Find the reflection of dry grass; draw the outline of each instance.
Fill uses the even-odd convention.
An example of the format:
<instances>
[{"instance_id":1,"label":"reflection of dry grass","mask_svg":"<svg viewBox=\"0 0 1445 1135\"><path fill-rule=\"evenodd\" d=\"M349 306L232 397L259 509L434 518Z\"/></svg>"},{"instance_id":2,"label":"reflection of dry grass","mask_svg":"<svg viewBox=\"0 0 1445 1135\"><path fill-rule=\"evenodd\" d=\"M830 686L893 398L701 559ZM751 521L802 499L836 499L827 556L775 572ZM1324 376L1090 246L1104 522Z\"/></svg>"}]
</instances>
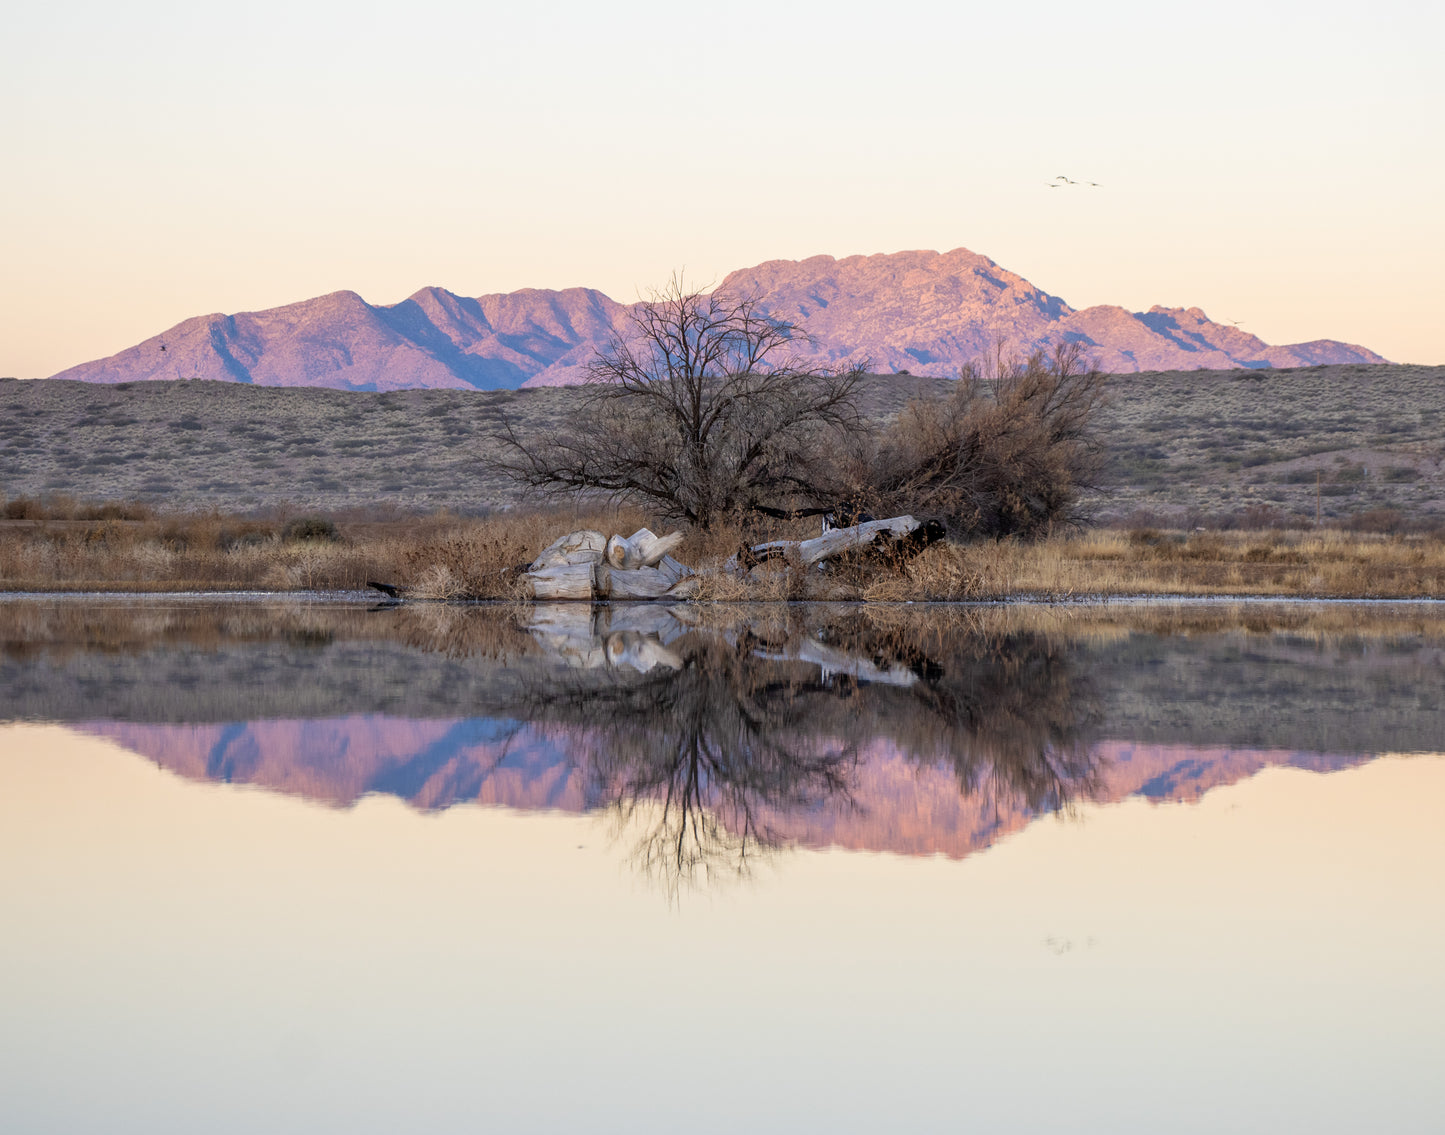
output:
<instances>
[{"instance_id":1,"label":"reflection of dry grass","mask_svg":"<svg viewBox=\"0 0 1445 1135\"><path fill-rule=\"evenodd\" d=\"M523 628L520 609L497 604L482 606L434 604L405 605L385 612L370 611L364 605L301 602L263 603L213 601L197 604L152 600L114 600L101 603L68 600L0 602L0 657L21 658L41 652L60 659L78 653L135 654L161 647L185 646L211 650L225 644L284 641L309 645L339 641L387 641L456 658L487 658L507 662L538 652L536 642Z\"/></svg>"},{"instance_id":2,"label":"reflection of dry grass","mask_svg":"<svg viewBox=\"0 0 1445 1135\"><path fill-rule=\"evenodd\" d=\"M1043 636L1053 640L1105 643L1136 634L1183 636L1237 632L1266 635L1283 634L1310 640L1330 641L1342 638L1445 638L1445 611L1434 607L1213 601L1201 604L1163 599L1137 603L1124 602L951 605L864 604L858 605L695 604L684 609L687 622L714 633L747 633L760 640L782 642L801 634L810 635L846 616L886 638L904 639L920 648L939 649L956 638L996 639L1019 634Z\"/></svg>"}]
</instances>

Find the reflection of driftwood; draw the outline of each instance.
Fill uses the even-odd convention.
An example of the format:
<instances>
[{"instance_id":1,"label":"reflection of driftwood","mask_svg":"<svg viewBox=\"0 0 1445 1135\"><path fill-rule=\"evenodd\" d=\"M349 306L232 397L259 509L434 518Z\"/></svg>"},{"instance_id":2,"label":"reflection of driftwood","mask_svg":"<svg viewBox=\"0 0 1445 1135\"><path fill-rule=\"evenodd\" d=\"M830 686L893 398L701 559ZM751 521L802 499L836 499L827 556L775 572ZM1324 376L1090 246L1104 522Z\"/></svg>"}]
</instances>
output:
<instances>
[{"instance_id":1,"label":"reflection of driftwood","mask_svg":"<svg viewBox=\"0 0 1445 1135\"><path fill-rule=\"evenodd\" d=\"M862 685L875 683L903 687L913 686L919 679L915 672L904 665L886 661L881 665L868 659L854 655L813 639L804 637L796 644L766 651L754 651L757 657L768 660L805 662L819 667L824 681L829 681L836 675L846 675Z\"/></svg>"},{"instance_id":2,"label":"reflection of driftwood","mask_svg":"<svg viewBox=\"0 0 1445 1135\"><path fill-rule=\"evenodd\" d=\"M568 534L551 544L531 565L523 580L529 596L541 600L644 600L691 597L697 585L691 569L667 554L683 540L681 531L660 538L644 527L630 537L617 536L607 539L600 532L585 530Z\"/></svg>"},{"instance_id":3,"label":"reflection of driftwood","mask_svg":"<svg viewBox=\"0 0 1445 1135\"><path fill-rule=\"evenodd\" d=\"M688 630L669 607L633 608L584 607L561 603L535 605L527 629L543 649L573 668L587 669L627 667L645 673L658 666L675 670L681 667L682 659L668 646Z\"/></svg>"}]
</instances>

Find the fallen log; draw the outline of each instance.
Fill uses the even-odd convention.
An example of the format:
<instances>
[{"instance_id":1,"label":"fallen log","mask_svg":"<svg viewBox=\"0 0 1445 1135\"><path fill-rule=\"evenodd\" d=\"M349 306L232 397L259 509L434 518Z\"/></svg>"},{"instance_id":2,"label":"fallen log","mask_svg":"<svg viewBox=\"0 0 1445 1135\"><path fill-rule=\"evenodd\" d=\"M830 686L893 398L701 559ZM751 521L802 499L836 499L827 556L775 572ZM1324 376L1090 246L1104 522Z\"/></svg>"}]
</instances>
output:
<instances>
[{"instance_id":1,"label":"fallen log","mask_svg":"<svg viewBox=\"0 0 1445 1135\"><path fill-rule=\"evenodd\" d=\"M752 546L748 551L754 564L774 558L787 557L794 552L803 567L809 566L847 552L870 546L882 537L890 542L904 539L924 526L910 514L889 519L870 521L849 527L832 529L817 537L802 541L773 541ZM934 521L929 527L941 529Z\"/></svg>"}]
</instances>

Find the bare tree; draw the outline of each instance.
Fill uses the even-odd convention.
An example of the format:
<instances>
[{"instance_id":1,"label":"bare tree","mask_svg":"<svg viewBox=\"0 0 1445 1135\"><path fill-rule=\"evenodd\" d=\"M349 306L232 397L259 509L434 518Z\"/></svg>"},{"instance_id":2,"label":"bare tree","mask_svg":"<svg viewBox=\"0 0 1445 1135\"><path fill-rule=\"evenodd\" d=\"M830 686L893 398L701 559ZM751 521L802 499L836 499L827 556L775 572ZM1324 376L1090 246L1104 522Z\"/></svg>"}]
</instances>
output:
<instances>
[{"instance_id":1,"label":"bare tree","mask_svg":"<svg viewBox=\"0 0 1445 1135\"><path fill-rule=\"evenodd\" d=\"M601 492L707 528L723 516L787 510L826 502L837 492L834 455L864 431L854 398L862 368L834 369L807 364L795 350L807 337L795 326L764 314L756 299L691 292L676 275L667 287L633 309L629 325L590 364L585 395L562 428L524 436L508 420L502 434L501 469L527 486L550 494Z\"/></svg>"}]
</instances>

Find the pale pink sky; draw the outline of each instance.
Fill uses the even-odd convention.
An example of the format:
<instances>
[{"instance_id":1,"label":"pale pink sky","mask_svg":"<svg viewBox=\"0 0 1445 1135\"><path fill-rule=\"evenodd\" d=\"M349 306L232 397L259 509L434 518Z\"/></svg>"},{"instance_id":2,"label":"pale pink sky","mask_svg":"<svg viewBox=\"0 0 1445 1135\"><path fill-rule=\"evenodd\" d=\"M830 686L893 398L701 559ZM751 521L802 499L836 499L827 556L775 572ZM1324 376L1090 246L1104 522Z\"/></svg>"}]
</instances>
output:
<instances>
[{"instance_id":1,"label":"pale pink sky","mask_svg":"<svg viewBox=\"0 0 1445 1135\"><path fill-rule=\"evenodd\" d=\"M442 4L421 11L374 3L31 5L7 15L0 59L0 375L39 376L121 349L195 314L264 308L347 287L384 304L433 283L469 295L527 287L593 286L626 300L682 267L703 282L766 259L968 246L1074 304L1195 305L1277 343L1328 337L1362 343L1397 361L1445 363L1439 332L1445 229L1442 213L1445 9L1411 3L1315 3L935 5L903 1L884 5L743 3L726 6ZM1100 190L1048 190L1058 173L1104 183Z\"/></svg>"}]
</instances>

